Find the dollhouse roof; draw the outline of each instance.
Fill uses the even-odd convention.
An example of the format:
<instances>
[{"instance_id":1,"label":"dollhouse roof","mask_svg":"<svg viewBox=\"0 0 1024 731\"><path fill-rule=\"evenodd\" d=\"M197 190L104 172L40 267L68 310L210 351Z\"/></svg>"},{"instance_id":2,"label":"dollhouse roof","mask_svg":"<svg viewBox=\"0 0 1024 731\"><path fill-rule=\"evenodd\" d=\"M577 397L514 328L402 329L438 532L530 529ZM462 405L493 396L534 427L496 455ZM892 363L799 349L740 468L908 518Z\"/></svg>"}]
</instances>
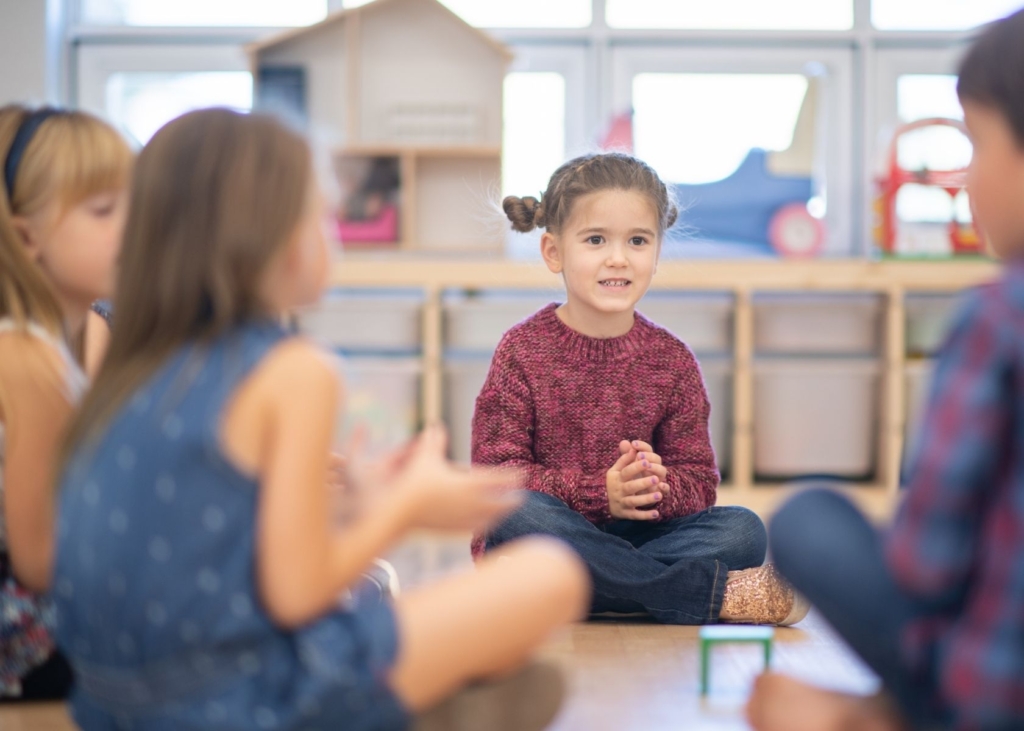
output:
<instances>
[{"instance_id":1,"label":"dollhouse roof","mask_svg":"<svg viewBox=\"0 0 1024 731\"><path fill-rule=\"evenodd\" d=\"M429 3L441 9L454 23L479 37L507 61L513 59L513 53L508 47L486 32L470 24L437 0L373 0L375 1L354 8L344 9L331 13L321 21L313 25L287 30L260 41L247 45L247 50L251 55L301 37L307 34L360 15L372 13L381 8L395 2L410 2Z\"/></svg>"}]
</instances>

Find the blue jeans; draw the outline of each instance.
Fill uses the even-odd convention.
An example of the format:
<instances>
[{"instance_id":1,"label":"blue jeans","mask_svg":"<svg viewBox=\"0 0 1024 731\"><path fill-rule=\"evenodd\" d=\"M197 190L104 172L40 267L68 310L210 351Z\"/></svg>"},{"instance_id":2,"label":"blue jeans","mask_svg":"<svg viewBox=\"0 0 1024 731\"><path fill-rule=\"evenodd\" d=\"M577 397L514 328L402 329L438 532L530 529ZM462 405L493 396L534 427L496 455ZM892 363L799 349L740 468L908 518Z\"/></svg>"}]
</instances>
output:
<instances>
[{"instance_id":1,"label":"blue jeans","mask_svg":"<svg viewBox=\"0 0 1024 731\"><path fill-rule=\"evenodd\" d=\"M706 624L718 621L728 571L760 566L765 558L767 540L764 525L753 512L740 507L714 507L687 517L659 522L619 520L597 526L556 498L546 494L529 491L522 506L491 531L486 544L489 549L524 536L539 534L554 536L568 543L582 558L589 568L594 588L591 612L646 612L659 621L674 624Z\"/></svg>"},{"instance_id":2,"label":"blue jeans","mask_svg":"<svg viewBox=\"0 0 1024 731\"><path fill-rule=\"evenodd\" d=\"M914 728L946 727L947 719L937 703L939 697L937 679L913 674L900 657L899 648L903 627L922 613L896 584L885 562L880 535L847 499L829 490L813 489L797 495L782 506L770 524L770 546L773 560L779 570L822 614L838 633L881 679L885 688L897 701Z\"/></svg>"}]
</instances>

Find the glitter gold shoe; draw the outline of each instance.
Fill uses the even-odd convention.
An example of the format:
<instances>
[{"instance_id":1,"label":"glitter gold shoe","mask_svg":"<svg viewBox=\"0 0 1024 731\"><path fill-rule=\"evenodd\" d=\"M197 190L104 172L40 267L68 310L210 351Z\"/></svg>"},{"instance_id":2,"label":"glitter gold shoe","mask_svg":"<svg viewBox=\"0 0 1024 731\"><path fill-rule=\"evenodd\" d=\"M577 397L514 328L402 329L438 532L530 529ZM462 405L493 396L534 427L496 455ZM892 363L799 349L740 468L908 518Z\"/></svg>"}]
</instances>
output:
<instances>
[{"instance_id":1,"label":"glitter gold shoe","mask_svg":"<svg viewBox=\"0 0 1024 731\"><path fill-rule=\"evenodd\" d=\"M789 626L801 621L808 613L809 603L792 588L778 573L772 564L746 570L729 572L719 620L729 623L762 624Z\"/></svg>"}]
</instances>

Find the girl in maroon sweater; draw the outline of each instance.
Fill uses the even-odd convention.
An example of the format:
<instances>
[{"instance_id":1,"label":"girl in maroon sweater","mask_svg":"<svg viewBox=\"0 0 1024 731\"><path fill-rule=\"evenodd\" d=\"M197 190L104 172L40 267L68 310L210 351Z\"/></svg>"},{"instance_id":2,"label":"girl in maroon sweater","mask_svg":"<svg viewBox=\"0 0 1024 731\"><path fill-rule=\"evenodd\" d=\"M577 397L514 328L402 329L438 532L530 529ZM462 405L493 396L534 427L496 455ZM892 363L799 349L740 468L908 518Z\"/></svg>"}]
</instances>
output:
<instances>
[{"instance_id":1,"label":"girl in maroon sweater","mask_svg":"<svg viewBox=\"0 0 1024 731\"><path fill-rule=\"evenodd\" d=\"M528 491L524 506L473 545L476 554L528 534L551 534L569 543L586 561L594 582L593 614L648 614L666 623L699 624L725 621L791 625L803 617L807 607L764 561L767 535L759 517L742 507L714 507L719 478L707 428L710 407L698 364L686 344L634 311L655 273L663 234L678 214L665 185L648 165L630 156L612 153L579 157L557 169L541 199L508 197L503 206L516 231L545 228L540 247L548 269L563 276L567 292L565 304L551 305L509 331L498 346L476 408L473 425L473 463L519 468Z\"/></svg>"}]
</instances>

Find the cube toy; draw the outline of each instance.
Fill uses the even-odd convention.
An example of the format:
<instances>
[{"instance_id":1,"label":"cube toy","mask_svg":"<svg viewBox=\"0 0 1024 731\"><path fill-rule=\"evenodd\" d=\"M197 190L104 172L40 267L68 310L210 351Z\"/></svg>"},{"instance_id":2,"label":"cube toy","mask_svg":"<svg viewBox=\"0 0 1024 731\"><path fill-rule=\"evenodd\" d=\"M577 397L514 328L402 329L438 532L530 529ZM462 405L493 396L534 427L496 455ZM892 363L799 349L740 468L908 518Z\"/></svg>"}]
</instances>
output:
<instances>
[{"instance_id":1,"label":"cube toy","mask_svg":"<svg viewBox=\"0 0 1024 731\"><path fill-rule=\"evenodd\" d=\"M711 625L701 627L699 632L701 647L701 696L707 696L709 689L710 667L710 653L714 644L759 643L763 646L765 671L769 667L771 659L772 642L774 635L774 627L733 625Z\"/></svg>"}]
</instances>

